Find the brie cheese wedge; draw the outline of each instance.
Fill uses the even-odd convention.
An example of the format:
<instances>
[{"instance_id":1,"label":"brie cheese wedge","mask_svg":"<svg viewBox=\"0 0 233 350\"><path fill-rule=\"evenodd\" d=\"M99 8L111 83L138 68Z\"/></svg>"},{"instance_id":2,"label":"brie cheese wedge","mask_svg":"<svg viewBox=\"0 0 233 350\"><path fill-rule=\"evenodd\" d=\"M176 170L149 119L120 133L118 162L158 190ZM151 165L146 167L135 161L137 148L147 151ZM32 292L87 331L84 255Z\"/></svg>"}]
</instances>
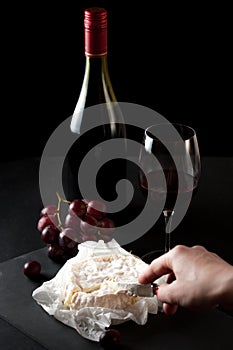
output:
<instances>
[{"instance_id":1,"label":"brie cheese wedge","mask_svg":"<svg viewBox=\"0 0 233 350\"><path fill-rule=\"evenodd\" d=\"M133 255L112 254L110 255L103 255L90 257L81 261L75 261L70 265L69 269L71 269L69 276L71 276L68 280L64 281L65 285L64 304L66 308L71 310L76 309L78 310L87 307L101 307L113 309L124 309L136 303L141 297L130 295L126 289L122 291L122 282L126 285L129 283L137 283L139 274L140 274L145 270L148 265L145 262Z\"/></svg>"}]
</instances>

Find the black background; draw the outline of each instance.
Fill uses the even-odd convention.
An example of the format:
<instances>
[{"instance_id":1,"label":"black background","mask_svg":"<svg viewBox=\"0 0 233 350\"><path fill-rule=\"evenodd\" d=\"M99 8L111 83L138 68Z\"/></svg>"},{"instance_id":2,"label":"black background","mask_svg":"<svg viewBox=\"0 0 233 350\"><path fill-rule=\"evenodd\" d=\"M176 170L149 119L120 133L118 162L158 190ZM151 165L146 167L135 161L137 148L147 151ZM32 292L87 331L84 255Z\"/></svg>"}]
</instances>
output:
<instances>
[{"instance_id":1,"label":"black background","mask_svg":"<svg viewBox=\"0 0 233 350\"><path fill-rule=\"evenodd\" d=\"M34 155L40 156L47 141L52 132L61 122L72 114L77 101L83 77L85 61L83 42L83 11L88 6L104 6L108 11L109 38L108 42L109 52L108 65L113 86L119 101L136 103L152 108L171 121L183 122L194 127L199 138L200 149L202 156L233 156L230 124L232 112L230 96L232 80L231 64L232 60L231 49L231 28L230 8L223 3L189 2L143 1L140 5L130 1L93 1L59 2L36 2L11 2L2 9L3 23L1 51L2 61L2 97L1 124L1 159L17 158Z\"/></svg>"}]
</instances>

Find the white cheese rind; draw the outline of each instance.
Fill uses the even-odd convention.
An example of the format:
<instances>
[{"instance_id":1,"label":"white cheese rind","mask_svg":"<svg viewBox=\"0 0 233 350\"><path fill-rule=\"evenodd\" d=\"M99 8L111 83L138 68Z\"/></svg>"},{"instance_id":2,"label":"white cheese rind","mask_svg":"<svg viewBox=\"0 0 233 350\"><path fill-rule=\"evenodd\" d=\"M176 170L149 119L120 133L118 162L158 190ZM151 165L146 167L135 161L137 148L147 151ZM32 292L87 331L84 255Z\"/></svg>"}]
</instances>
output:
<instances>
[{"instance_id":1,"label":"white cheese rind","mask_svg":"<svg viewBox=\"0 0 233 350\"><path fill-rule=\"evenodd\" d=\"M124 292L118 284L125 283L137 283L139 274L140 274L145 270L148 265L140 259L132 255L112 254L110 255L105 255L92 257L81 261L77 261L70 265L71 272L70 277L65 286L65 296L64 303L65 307L71 310L76 309L78 310L85 307L103 307L113 309L124 309L135 304L136 301L141 298L129 295L126 290Z\"/></svg>"}]
</instances>

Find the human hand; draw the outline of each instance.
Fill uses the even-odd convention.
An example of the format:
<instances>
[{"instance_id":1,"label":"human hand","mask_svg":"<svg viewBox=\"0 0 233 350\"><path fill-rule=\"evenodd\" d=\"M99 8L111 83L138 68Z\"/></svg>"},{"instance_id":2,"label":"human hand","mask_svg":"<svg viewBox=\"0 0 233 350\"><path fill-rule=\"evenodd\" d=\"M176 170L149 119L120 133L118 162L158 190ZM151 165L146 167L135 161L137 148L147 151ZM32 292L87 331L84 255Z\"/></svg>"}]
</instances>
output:
<instances>
[{"instance_id":1,"label":"human hand","mask_svg":"<svg viewBox=\"0 0 233 350\"><path fill-rule=\"evenodd\" d=\"M165 313L169 315L174 314L177 310L178 306L186 307L191 309L198 310L212 308L220 305L225 308L233 309L233 267L217 255L208 251L202 246L187 247L182 245L178 245L165 254L154 260L139 278L139 283L150 283L163 275L168 275L167 282L159 286L157 293L157 297L163 304L163 309Z\"/></svg>"}]
</instances>

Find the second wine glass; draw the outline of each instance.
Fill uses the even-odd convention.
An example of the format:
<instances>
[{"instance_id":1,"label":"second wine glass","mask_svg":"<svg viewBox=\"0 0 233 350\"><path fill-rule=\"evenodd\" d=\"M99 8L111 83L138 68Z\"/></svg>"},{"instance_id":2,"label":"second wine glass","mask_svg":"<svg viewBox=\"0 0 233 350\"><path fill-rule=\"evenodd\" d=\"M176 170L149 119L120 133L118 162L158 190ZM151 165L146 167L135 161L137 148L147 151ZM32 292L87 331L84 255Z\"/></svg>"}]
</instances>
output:
<instances>
[{"instance_id":1,"label":"second wine glass","mask_svg":"<svg viewBox=\"0 0 233 350\"><path fill-rule=\"evenodd\" d=\"M171 242L172 220L176 214L181 212L184 217L185 211L179 210L182 206L187 208L193 196L196 192L198 187L200 177L201 167L199 149L196 132L192 127L176 123L164 123L162 124L152 125L145 130L139 157L139 162L140 166L139 177L140 185L143 192L148 196L148 200L151 201L151 205L155 206L163 200L163 213L165 220L165 246L164 251L166 252L171 249ZM180 222L183 219L179 218Z\"/></svg>"}]
</instances>

